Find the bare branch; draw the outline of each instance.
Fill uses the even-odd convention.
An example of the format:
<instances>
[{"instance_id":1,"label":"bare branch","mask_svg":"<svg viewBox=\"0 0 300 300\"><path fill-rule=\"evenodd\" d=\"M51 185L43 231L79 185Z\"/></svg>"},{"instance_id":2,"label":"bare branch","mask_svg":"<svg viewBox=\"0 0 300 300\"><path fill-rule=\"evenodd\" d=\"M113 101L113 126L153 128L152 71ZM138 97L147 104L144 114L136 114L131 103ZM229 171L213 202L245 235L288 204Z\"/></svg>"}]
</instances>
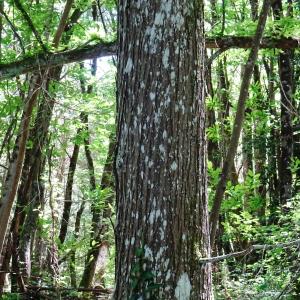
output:
<instances>
[{"instance_id":1,"label":"bare branch","mask_svg":"<svg viewBox=\"0 0 300 300\"><path fill-rule=\"evenodd\" d=\"M261 250L270 250L280 248L286 248L294 246L299 246L300 244L300 239L299 239L284 243L279 243L271 245L269 244L264 244L262 245L258 244L249 246L247 249L237 252L235 252L219 256L207 258L200 258L199 261L201 264L218 262L229 258L238 257L244 256L249 254L254 251Z\"/></svg>"}]
</instances>

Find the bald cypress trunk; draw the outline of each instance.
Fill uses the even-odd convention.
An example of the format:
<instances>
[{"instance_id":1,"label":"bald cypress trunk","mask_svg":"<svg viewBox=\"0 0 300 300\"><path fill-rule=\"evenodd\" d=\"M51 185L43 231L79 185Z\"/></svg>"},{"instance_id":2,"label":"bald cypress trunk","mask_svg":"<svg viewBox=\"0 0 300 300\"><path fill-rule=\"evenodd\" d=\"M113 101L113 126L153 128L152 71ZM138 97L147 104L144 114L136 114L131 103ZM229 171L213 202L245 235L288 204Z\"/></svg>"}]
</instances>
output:
<instances>
[{"instance_id":1,"label":"bald cypress trunk","mask_svg":"<svg viewBox=\"0 0 300 300\"><path fill-rule=\"evenodd\" d=\"M140 0L137 5L134 1L119 1L119 58L117 83L118 97L117 151L115 160L117 205L116 246L117 251L116 264L116 287L114 299L212 299L210 265L206 264L201 267L197 261L197 252L202 256L210 255L206 186L206 156L204 103L203 48L203 2L196 0L170 0L152 1Z\"/></svg>"}]
</instances>

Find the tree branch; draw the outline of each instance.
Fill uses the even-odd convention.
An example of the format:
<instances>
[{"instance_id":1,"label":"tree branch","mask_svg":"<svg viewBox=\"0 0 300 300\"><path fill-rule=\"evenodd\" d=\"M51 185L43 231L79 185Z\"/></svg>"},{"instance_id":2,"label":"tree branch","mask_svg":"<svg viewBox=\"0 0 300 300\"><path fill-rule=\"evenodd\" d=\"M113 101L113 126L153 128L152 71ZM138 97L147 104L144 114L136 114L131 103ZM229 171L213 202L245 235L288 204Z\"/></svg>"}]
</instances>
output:
<instances>
[{"instance_id":1,"label":"tree branch","mask_svg":"<svg viewBox=\"0 0 300 300\"><path fill-rule=\"evenodd\" d=\"M35 36L37 40L41 46L44 52L46 52L48 51L42 40L31 19L26 11L19 0L14 0L14 2L19 11L21 12L24 18L28 24L29 28L31 29Z\"/></svg>"},{"instance_id":2,"label":"tree branch","mask_svg":"<svg viewBox=\"0 0 300 300\"><path fill-rule=\"evenodd\" d=\"M272 245L262 245L256 244L258 245L252 245L246 249L238 252L235 252L219 256L207 258L200 258L199 261L201 264L218 262L229 258L235 257L239 257L247 255L254 251L259 250L269 250L279 248L285 248L293 246L299 246L300 244L300 239L298 239L293 241L285 243L279 243Z\"/></svg>"},{"instance_id":3,"label":"tree branch","mask_svg":"<svg viewBox=\"0 0 300 300\"><path fill-rule=\"evenodd\" d=\"M15 36L18 40L23 53L24 55L25 53L25 48L23 44L23 42L16 28L2 8L1 6L0 11L0 15L2 15L5 19L11 28Z\"/></svg>"},{"instance_id":4,"label":"tree branch","mask_svg":"<svg viewBox=\"0 0 300 300\"><path fill-rule=\"evenodd\" d=\"M116 42L108 43L100 42L95 45L89 45L81 48L55 53L44 53L37 55L24 58L24 59L6 64L0 64L0 80L11 78L16 76L48 67L53 67L74 62L84 61L83 60L106 56L115 55L117 51L117 47ZM219 48L221 52L217 52L208 62L208 64L220 54L230 48L243 48L245 49L250 48L253 41L253 37L243 37L225 36L227 37L206 38L206 48ZM285 38L278 39L264 38L260 44L262 48L279 48L283 49L292 48L299 48L300 45L297 39Z\"/></svg>"},{"instance_id":5,"label":"tree branch","mask_svg":"<svg viewBox=\"0 0 300 300\"><path fill-rule=\"evenodd\" d=\"M57 29L53 40L53 44L54 48L57 48L59 44L64 31L66 26L70 11L74 2L74 0L67 0L63 13L61 17L60 22Z\"/></svg>"},{"instance_id":6,"label":"tree branch","mask_svg":"<svg viewBox=\"0 0 300 300\"><path fill-rule=\"evenodd\" d=\"M25 58L22 60L6 64L0 64L0 80L11 78L26 73L35 71L41 69L50 68L74 62L81 61L88 59L92 59L98 57L110 56L116 54L116 42L105 43L107 42L101 42L95 45L91 45L76 49L62 52L54 53L50 53L46 54L44 53L30 57Z\"/></svg>"},{"instance_id":7,"label":"tree branch","mask_svg":"<svg viewBox=\"0 0 300 300\"><path fill-rule=\"evenodd\" d=\"M82 287L74 288L60 288L48 286L28 286L26 287L30 290L37 291L61 291L59 292L65 291L69 291L88 292L97 293L110 294L113 292L112 289L106 288L99 286L98 286L94 288L80 288Z\"/></svg>"},{"instance_id":8,"label":"tree branch","mask_svg":"<svg viewBox=\"0 0 300 300\"><path fill-rule=\"evenodd\" d=\"M236 48L250 49L253 44L254 37L250 36L223 36L221 37L210 37L206 38L205 42L206 44L206 48ZM300 48L300 39L294 38L278 38L266 37L261 40L259 47L263 49L271 49L275 48L284 49L291 49Z\"/></svg>"}]
</instances>

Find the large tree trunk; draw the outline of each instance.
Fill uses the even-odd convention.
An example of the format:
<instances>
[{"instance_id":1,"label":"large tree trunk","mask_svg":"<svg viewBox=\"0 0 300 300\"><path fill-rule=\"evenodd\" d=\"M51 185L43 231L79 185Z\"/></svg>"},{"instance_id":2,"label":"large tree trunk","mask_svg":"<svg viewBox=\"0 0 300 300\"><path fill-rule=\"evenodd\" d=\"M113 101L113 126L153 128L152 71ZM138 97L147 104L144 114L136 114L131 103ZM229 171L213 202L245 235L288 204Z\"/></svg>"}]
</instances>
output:
<instances>
[{"instance_id":1,"label":"large tree trunk","mask_svg":"<svg viewBox=\"0 0 300 300\"><path fill-rule=\"evenodd\" d=\"M206 156L204 104L204 59L202 2L197 0L163 0L156 2L142 0L137 5L131 1L121 1L119 7L119 37L118 90L118 118L116 163L117 220L116 229L116 286L114 299L157 299L212 299L210 264L200 266L197 262L197 252L202 256L210 255L206 185Z\"/></svg>"}]
</instances>

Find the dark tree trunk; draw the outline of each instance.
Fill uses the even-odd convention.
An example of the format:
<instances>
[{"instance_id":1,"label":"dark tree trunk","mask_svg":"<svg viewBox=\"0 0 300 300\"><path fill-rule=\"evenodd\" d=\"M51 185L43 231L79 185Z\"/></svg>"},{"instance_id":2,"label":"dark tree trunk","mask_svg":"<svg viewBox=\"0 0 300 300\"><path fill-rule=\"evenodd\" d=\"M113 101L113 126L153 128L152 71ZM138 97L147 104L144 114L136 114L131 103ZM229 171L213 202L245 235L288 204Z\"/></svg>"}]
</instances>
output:
<instances>
[{"instance_id":1,"label":"dark tree trunk","mask_svg":"<svg viewBox=\"0 0 300 300\"><path fill-rule=\"evenodd\" d=\"M96 269L97 262L103 241L104 240L109 228L106 224L112 213L110 207L113 203L110 195L105 201L103 210L99 209L99 206L95 203L95 199L92 199L91 209L92 213L92 226L89 250L88 249L84 270L80 284L81 287L88 288L92 285ZM88 114L83 114L81 120L84 125L84 129L86 132L86 137L84 140L85 154L87 162L90 181L90 190L95 191L97 187L96 184L96 179L92 154L90 148L90 138L89 129ZM100 188L103 190L107 188L113 188L112 170L113 152L114 154L115 144L114 137L112 134L110 137L108 153L102 176ZM91 94L93 91L93 86L89 85L86 89L84 80L81 83L82 93L86 93ZM97 70L97 60L93 59L91 73L95 77ZM93 16L95 20L95 11Z\"/></svg>"},{"instance_id":2,"label":"dark tree trunk","mask_svg":"<svg viewBox=\"0 0 300 300\"><path fill-rule=\"evenodd\" d=\"M117 83L118 91L118 112L116 166L117 216L116 235L116 286L114 299L127 299L131 297L143 299L212 299L210 264L201 266L197 262L197 250L202 256L210 255L206 185L206 164L204 88L204 56L203 33L203 2L196 0L171 1L161 0L158 5L151 1L140 1L138 6L132 2L121 1L119 8L119 58Z\"/></svg>"},{"instance_id":3,"label":"dark tree trunk","mask_svg":"<svg viewBox=\"0 0 300 300\"><path fill-rule=\"evenodd\" d=\"M80 145L75 142L73 149L72 155L70 159L66 188L65 192L63 213L62 215L60 231L59 235L59 239L62 245L64 243L67 233L70 216L72 201L73 185L75 172L79 153ZM79 136L83 128L79 128L77 134L77 136Z\"/></svg>"},{"instance_id":4,"label":"dark tree trunk","mask_svg":"<svg viewBox=\"0 0 300 300\"><path fill-rule=\"evenodd\" d=\"M216 168L220 167L220 162L219 147L218 142L212 139L208 139L207 144L208 160L212 162L213 167ZM209 64L206 68L205 76L206 80L206 96L210 97L212 99L214 98L214 94L212 80L212 71L211 64ZM209 128L216 125L216 117L215 110L213 109L207 109L207 128ZM207 61L207 51L205 51L205 57Z\"/></svg>"},{"instance_id":5,"label":"dark tree trunk","mask_svg":"<svg viewBox=\"0 0 300 300\"><path fill-rule=\"evenodd\" d=\"M77 280L76 267L75 269L76 263L76 249L72 249L70 253L70 270L71 286L73 287L77 287L77 283L76 285ZM76 215L74 233L74 240L77 241L79 235L80 229L81 217L83 213L85 206L85 202L83 201Z\"/></svg>"},{"instance_id":6,"label":"dark tree trunk","mask_svg":"<svg viewBox=\"0 0 300 300\"><path fill-rule=\"evenodd\" d=\"M274 86L276 76L274 70L274 61L273 57L270 57L270 62L264 60L264 65L266 72L268 80L268 109L269 113L272 118L269 127L270 136L268 138L266 143L267 147L268 165L267 172L269 191L269 199L270 218L269 222L272 223L275 221L277 212L276 212L279 207L279 188L277 171L278 169L278 152L277 141L279 140L278 125L278 119L277 113L275 107L275 84Z\"/></svg>"},{"instance_id":7,"label":"dark tree trunk","mask_svg":"<svg viewBox=\"0 0 300 300\"><path fill-rule=\"evenodd\" d=\"M87 288L91 287L95 273L98 257L101 249L101 245L103 241L108 230L108 226L106 224L110 217L112 213L110 207L113 203L112 195L105 200L105 209L101 212L97 211L96 206L93 210L92 229L90 245L87 255L85 266L80 285L82 287ZM102 176L101 185L101 190L108 188L113 188L114 185L113 180L113 156L115 148L115 144L114 137L111 135L108 153ZM93 181L93 173L91 168L91 164L92 160L89 152L86 151L86 157L89 162L90 166L90 177Z\"/></svg>"},{"instance_id":8,"label":"dark tree trunk","mask_svg":"<svg viewBox=\"0 0 300 300\"><path fill-rule=\"evenodd\" d=\"M291 50L284 50L279 54L278 61L280 83L281 103L281 122L280 145L279 179L280 189L279 194L281 209L286 210L284 206L292 197L292 172L290 168L293 155L293 128L292 121L293 101L293 78L292 55ZM277 0L272 3L274 18L278 21L283 15L282 0Z\"/></svg>"},{"instance_id":9,"label":"dark tree trunk","mask_svg":"<svg viewBox=\"0 0 300 300\"><path fill-rule=\"evenodd\" d=\"M255 92L254 96L256 100L256 105L254 109L260 114L260 121L258 124L254 119L253 126L253 147L254 153L255 173L260 174L260 184L256 192L260 196L261 202L259 207L257 213L263 223L265 220L266 203L267 183L266 169L267 153L267 136L268 120L266 112L267 112L267 101L262 92L260 70L257 64L254 69L254 78Z\"/></svg>"},{"instance_id":10,"label":"dark tree trunk","mask_svg":"<svg viewBox=\"0 0 300 300\"><path fill-rule=\"evenodd\" d=\"M32 194L32 198L25 222L24 223L23 228L20 235L19 250L19 260L18 264L20 265L20 270L24 277L24 282L28 283L31 275L31 250L32 238L36 229L37 224L39 216L40 209L43 204L44 200L44 186L41 179L39 178L33 184Z\"/></svg>"}]
</instances>

